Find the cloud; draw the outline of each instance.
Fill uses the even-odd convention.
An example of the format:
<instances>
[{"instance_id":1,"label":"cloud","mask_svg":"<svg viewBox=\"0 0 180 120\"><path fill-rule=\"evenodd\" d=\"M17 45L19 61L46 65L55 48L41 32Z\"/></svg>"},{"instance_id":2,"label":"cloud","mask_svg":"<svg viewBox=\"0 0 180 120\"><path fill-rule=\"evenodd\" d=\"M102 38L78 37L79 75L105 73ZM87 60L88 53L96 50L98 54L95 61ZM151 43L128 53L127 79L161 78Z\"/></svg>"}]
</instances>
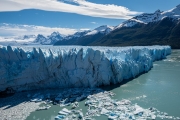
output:
<instances>
[{"instance_id":1,"label":"cloud","mask_svg":"<svg viewBox=\"0 0 180 120\"><path fill-rule=\"evenodd\" d=\"M87 31L92 29L86 28L81 28L80 31Z\"/></svg>"},{"instance_id":2,"label":"cloud","mask_svg":"<svg viewBox=\"0 0 180 120\"><path fill-rule=\"evenodd\" d=\"M33 35L42 34L46 36L51 34L52 32L57 31L63 35L68 35L73 34L78 31L80 30L68 28L49 27L40 26L30 25L22 25L12 24L2 23L4 24L0 24L0 36L18 36L29 35Z\"/></svg>"},{"instance_id":3,"label":"cloud","mask_svg":"<svg viewBox=\"0 0 180 120\"><path fill-rule=\"evenodd\" d=\"M138 14L140 14L140 12L132 11L127 8L122 6L118 6L113 4L100 4L89 2L85 0L1 0L0 3L0 11L17 11L25 9L39 9L47 11L53 11L64 12L73 13L90 16L95 17L107 18L116 19L128 19Z\"/></svg>"},{"instance_id":4,"label":"cloud","mask_svg":"<svg viewBox=\"0 0 180 120\"><path fill-rule=\"evenodd\" d=\"M94 24L98 24L99 23L93 22L90 23Z\"/></svg>"}]
</instances>

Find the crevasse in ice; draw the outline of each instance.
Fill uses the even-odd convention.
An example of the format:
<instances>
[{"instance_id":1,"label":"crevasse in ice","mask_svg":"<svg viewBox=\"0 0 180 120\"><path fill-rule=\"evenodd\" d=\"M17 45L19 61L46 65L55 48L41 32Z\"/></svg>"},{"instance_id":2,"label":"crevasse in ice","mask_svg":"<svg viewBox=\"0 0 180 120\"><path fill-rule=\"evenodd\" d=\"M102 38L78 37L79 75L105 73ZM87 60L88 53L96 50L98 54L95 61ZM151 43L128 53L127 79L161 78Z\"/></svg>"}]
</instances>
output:
<instances>
[{"instance_id":1,"label":"crevasse in ice","mask_svg":"<svg viewBox=\"0 0 180 120\"><path fill-rule=\"evenodd\" d=\"M13 88L13 89L18 91L35 89L46 88L79 87L97 87L101 85L108 85L111 83L115 84L120 82L126 79L132 78L140 74L140 73L149 71L152 67L155 60L160 60L164 58L172 52L170 46L147 46L125 47L93 47L71 46L67 47L63 46L58 47L48 46L40 46L35 48L30 46L24 47L16 47L6 46L8 47L0 46L0 91L4 90L9 87Z\"/></svg>"}]
</instances>

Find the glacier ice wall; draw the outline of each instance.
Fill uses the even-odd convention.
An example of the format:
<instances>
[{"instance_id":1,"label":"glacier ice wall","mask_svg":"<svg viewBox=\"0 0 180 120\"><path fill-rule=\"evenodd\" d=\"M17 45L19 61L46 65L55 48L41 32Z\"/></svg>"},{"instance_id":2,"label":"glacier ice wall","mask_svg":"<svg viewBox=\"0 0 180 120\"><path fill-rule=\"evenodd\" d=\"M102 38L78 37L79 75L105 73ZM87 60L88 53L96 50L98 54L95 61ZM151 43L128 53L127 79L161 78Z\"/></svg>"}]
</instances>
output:
<instances>
[{"instance_id":1,"label":"glacier ice wall","mask_svg":"<svg viewBox=\"0 0 180 120\"><path fill-rule=\"evenodd\" d=\"M119 83L125 79L133 78L143 72L149 71L153 65L153 61L160 60L164 58L172 52L170 46L158 46L116 47L91 47L71 46L67 47L63 46L58 47L50 46L42 46L34 48L29 46L25 47L16 47L6 46L8 47L0 46L0 91L4 90L9 87L10 87L17 91L36 89L46 88L63 87L97 87L101 85L106 85Z\"/></svg>"}]
</instances>

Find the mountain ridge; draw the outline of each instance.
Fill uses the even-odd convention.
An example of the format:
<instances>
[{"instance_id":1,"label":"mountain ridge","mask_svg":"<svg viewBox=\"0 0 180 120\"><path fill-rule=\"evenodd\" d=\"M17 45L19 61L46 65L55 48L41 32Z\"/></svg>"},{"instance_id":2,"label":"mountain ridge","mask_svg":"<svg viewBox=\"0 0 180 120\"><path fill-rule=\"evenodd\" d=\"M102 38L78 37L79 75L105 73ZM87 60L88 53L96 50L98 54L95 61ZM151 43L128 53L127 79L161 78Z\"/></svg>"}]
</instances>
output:
<instances>
[{"instance_id":1,"label":"mountain ridge","mask_svg":"<svg viewBox=\"0 0 180 120\"><path fill-rule=\"evenodd\" d=\"M64 42L55 43L55 45L75 45L96 46L138 46L143 45L141 46L148 45L171 45L172 48L180 48L180 43L179 45L180 38L180 34L179 36L178 32L180 29L180 5L177 5L176 7L170 10L164 11L157 10L153 13L144 13L140 15L134 17L116 26L107 34L102 35L96 38L97 39L93 39L92 38L91 43L89 39L94 37L92 35L88 38L87 39L83 38L84 41L88 40L89 41L85 44L81 44L83 43L77 41L82 41L82 38L77 39L76 42L70 42L67 44L62 43Z\"/></svg>"},{"instance_id":2,"label":"mountain ridge","mask_svg":"<svg viewBox=\"0 0 180 120\"><path fill-rule=\"evenodd\" d=\"M179 49L180 47L180 37L179 33L180 29L180 20L175 20L171 18L166 18L162 20L157 22L145 24L138 24L132 27L124 27L113 31L109 34L98 40L97 41L90 44L88 45L96 46L100 46L98 45L105 46L137 46L156 45L169 45L174 49Z\"/></svg>"},{"instance_id":3,"label":"mountain ridge","mask_svg":"<svg viewBox=\"0 0 180 120\"><path fill-rule=\"evenodd\" d=\"M93 42L101 38L105 35L106 35L111 32L114 28L113 26L103 25L101 26L94 29L95 30L88 31L81 36L77 37L73 37L69 39L59 41L54 44L55 45L84 45L84 46Z\"/></svg>"}]
</instances>

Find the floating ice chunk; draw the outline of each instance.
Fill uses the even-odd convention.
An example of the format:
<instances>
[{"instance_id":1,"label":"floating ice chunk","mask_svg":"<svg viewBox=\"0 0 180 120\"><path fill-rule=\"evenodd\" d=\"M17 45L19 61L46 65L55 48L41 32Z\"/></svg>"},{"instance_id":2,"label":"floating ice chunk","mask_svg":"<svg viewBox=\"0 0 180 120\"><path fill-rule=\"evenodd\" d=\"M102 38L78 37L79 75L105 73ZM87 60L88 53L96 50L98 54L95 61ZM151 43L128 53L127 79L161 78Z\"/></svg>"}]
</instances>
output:
<instances>
[{"instance_id":1,"label":"floating ice chunk","mask_svg":"<svg viewBox=\"0 0 180 120\"><path fill-rule=\"evenodd\" d=\"M153 120L157 119L156 118L156 115L152 115L151 118Z\"/></svg>"},{"instance_id":2,"label":"floating ice chunk","mask_svg":"<svg viewBox=\"0 0 180 120\"><path fill-rule=\"evenodd\" d=\"M74 109L78 107L79 107L79 103L78 102L74 102L73 104L72 102L72 109Z\"/></svg>"},{"instance_id":3,"label":"floating ice chunk","mask_svg":"<svg viewBox=\"0 0 180 120\"><path fill-rule=\"evenodd\" d=\"M102 107L101 114L107 114L109 111L107 109L103 108Z\"/></svg>"},{"instance_id":4,"label":"floating ice chunk","mask_svg":"<svg viewBox=\"0 0 180 120\"><path fill-rule=\"evenodd\" d=\"M36 110L38 111L43 110L47 110L52 106L48 105L46 106L40 107Z\"/></svg>"},{"instance_id":5,"label":"floating ice chunk","mask_svg":"<svg viewBox=\"0 0 180 120\"><path fill-rule=\"evenodd\" d=\"M65 105L68 98L65 98L63 101L61 98L60 105L64 106Z\"/></svg>"},{"instance_id":6,"label":"floating ice chunk","mask_svg":"<svg viewBox=\"0 0 180 120\"><path fill-rule=\"evenodd\" d=\"M118 116L108 116L108 119L111 120L117 120Z\"/></svg>"},{"instance_id":7,"label":"floating ice chunk","mask_svg":"<svg viewBox=\"0 0 180 120\"><path fill-rule=\"evenodd\" d=\"M63 108L62 111L67 113L70 114L71 112L71 111L65 108Z\"/></svg>"},{"instance_id":8,"label":"floating ice chunk","mask_svg":"<svg viewBox=\"0 0 180 120\"><path fill-rule=\"evenodd\" d=\"M54 101L48 99L46 101L45 99L45 104L50 104Z\"/></svg>"},{"instance_id":9,"label":"floating ice chunk","mask_svg":"<svg viewBox=\"0 0 180 120\"><path fill-rule=\"evenodd\" d=\"M141 97L145 98L148 96L144 95Z\"/></svg>"},{"instance_id":10,"label":"floating ice chunk","mask_svg":"<svg viewBox=\"0 0 180 120\"><path fill-rule=\"evenodd\" d=\"M131 101L124 99L115 103L118 105L127 105L131 104Z\"/></svg>"},{"instance_id":11,"label":"floating ice chunk","mask_svg":"<svg viewBox=\"0 0 180 120\"><path fill-rule=\"evenodd\" d=\"M180 117L176 117L177 120L180 120Z\"/></svg>"},{"instance_id":12,"label":"floating ice chunk","mask_svg":"<svg viewBox=\"0 0 180 120\"><path fill-rule=\"evenodd\" d=\"M111 112L110 111L108 118L108 119L113 120L115 120L120 116L116 114L117 113Z\"/></svg>"},{"instance_id":13,"label":"floating ice chunk","mask_svg":"<svg viewBox=\"0 0 180 120\"><path fill-rule=\"evenodd\" d=\"M112 105L111 102L108 102L104 103L104 106L111 106Z\"/></svg>"},{"instance_id":14,"label":"floating ice chunk","mask_svg":"<svg viewBox=\"0 0 180 120\"><path fill-rule=\"evenodd\" d=\"M130 114L129 119L134 120L135 120L135 118L132 114L131 116Z\"/></svg>"},{"instance_id":15,"label":"floating ice chunk","mask_svg":"<svg viewBox=\"0 0 180 120\"><path fill-rule=\"evenodd\" d=\"M61 120L65 118L65 116L63 115L57 115L55 118L55 120Z\"/></svg>"},{"instance_id":16,"label":"floating ice chunk","mask_svg":"<svg viewBox=\"0 0 180 120\"><path fill-rule=\"evenodd\" d=\"M143 114L144 110L143 108L137 105L135 105L135 111L133 113L136 115L140 115L141 116Z\"/></svg>"},{"instance_id":17,"label":"floating ice chunk","mask_svg":"<svg viewBox=\"0 0 180 120\"><path fill-rule=\"evenodd\" d=\"M117 106L117 110L120 111L126 111L127 108L124 106Z\"/></svg>"},{"instance_id":18,"label":"floating ice chunk","mask_svg":"<svg viewBox=\"0 0 180 120\"><path fill-rule=\"evenodd\" d=\"M59 111L58 114L63 115L65 116L69 114L69 113L63 111Z\"/></svg>"},{"instance_id":19,"label":"floating ice chunk","mask_svg":"<svg viewBox=\"0 0 180 120\"><path fill-rule=\"evenodd\" d=\"M79 110L78 118L81 120L81 119L84 120L83 115L84 114L80 111Z\"/></svg>"}]
</instances>

